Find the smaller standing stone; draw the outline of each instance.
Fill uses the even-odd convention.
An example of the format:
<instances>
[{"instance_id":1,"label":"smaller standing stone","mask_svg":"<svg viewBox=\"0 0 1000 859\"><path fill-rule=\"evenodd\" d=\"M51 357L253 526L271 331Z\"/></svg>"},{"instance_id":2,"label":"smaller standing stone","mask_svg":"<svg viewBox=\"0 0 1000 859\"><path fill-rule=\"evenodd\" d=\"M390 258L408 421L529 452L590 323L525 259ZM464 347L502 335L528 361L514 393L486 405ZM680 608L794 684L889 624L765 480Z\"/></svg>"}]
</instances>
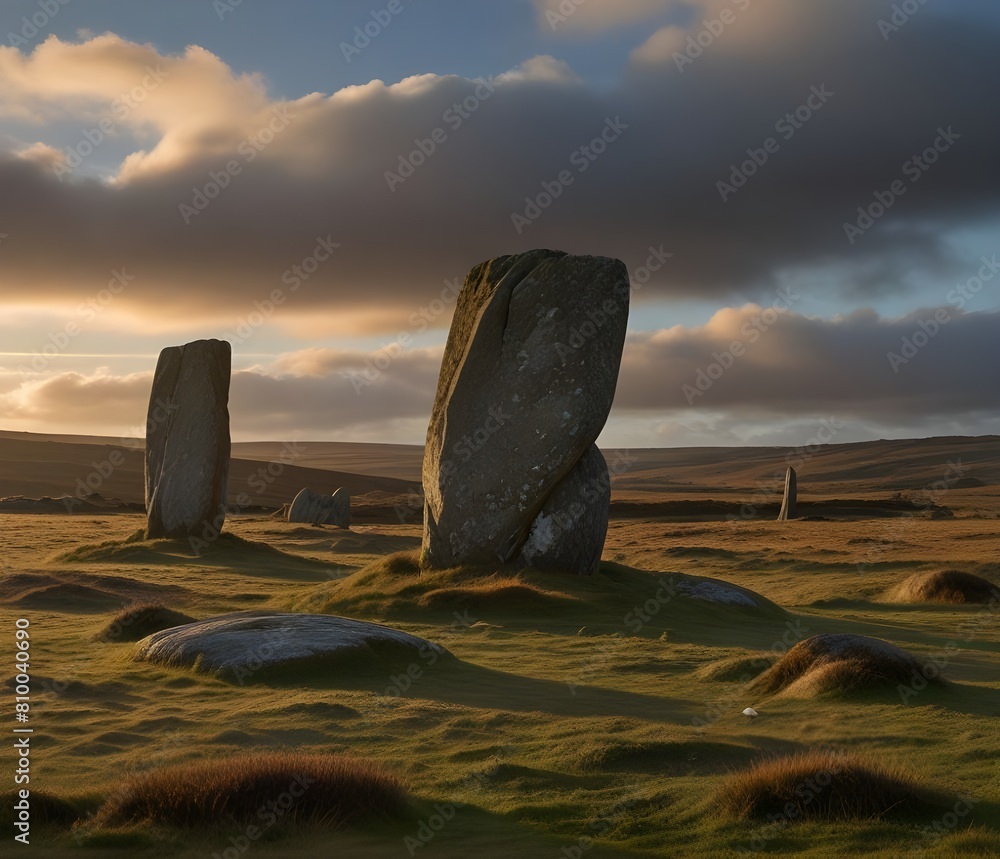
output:
<instances>
[{"instance_id":1,"label":"smaller standing stone","mask_svg":"<svg viewBox=\"0 0 1000 859\"><path fill-rule=\"evenodd\" d=\"M287 520L291 522L306 523L316 525L334 525L346 529L350 527L350 496L345 488L340 488L332 495L326 495L305 487L297 494L288 510Z\"/></svg>"},{"instance_id":2,"label":"smaller standing stone","mask_svg":"<svg viewBox=\"0 0 1000 859\"><path fill-rule=\"evenodd\" d=\"M231 445L228 405L231 371L231 346L227 341L200 340L180 346L166 348L161 352L154 375L148 410L145 455L145 480L148 538L196 538L210 540L218 536L225 520Z\"/></svg>"},{"instance_id":3,"label":"smaller standing stone","mask_svg":"<svg viewBox=\"0 0 1000 859\"><path fill-rule=\"evenodd\" d=\"M778 517L778 521L783 521L797 518L796 502L797 498L796 475L795 469L789 466L786 473L783 501Z\"/></svg>"}]
</instances>

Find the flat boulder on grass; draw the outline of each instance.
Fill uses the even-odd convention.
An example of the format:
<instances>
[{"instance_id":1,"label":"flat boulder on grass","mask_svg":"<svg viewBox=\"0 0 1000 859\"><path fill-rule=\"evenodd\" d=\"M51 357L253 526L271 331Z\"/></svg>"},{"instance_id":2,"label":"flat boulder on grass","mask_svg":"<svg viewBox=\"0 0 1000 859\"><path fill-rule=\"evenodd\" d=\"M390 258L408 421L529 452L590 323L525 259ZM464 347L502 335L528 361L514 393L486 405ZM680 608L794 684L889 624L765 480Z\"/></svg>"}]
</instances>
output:
<instances>
[{"instance_id":1,"label":"flat boulder on grass","mask_svg":"<svg viewBox=\"0 0 1000 859\"><path fill-rule=\"evenodd\" d=\"M185 667L242 684L251 680L288 676L289 671L297 669L338 672L368 667L384 670L387 664L407 666L413 664L425 668L451 655L445 648L418 637L379 624L335 616L257 611L225 614L155 633L138 642L134 656L137 660L173 667Z\"/></svg>"},{"instance_id":2,"label":"flat boulder on grass","mask_svg":"<svg viewBox=\"0 0 1000 859\"><path fill-rule=\"evenodd\" d=\"M890 592L889 601L903 603L937 602L957 604L974 603L982 604L1000 601L1000 588L988 580L974 574L955 570L946 570L930 573L921 573L911 576Z\"/></svg>"},{"instance_id":3,"label":"flat boulder on grass","mask_svg":"<svg viewBox=\"0 0 1000 859\"><path fill-rule=\"evenodd\" d=\"M923 688L928 682L940 683L939 671L933 663L926 665L918 658L885 640L856 634L823 633L799 642L751 684L750 690L764 694L783 693L792 696L806 697L822 694L845 694L883 689L896 690L900 685L910 687L916 684Z\"/></svg>"}]
</instances>

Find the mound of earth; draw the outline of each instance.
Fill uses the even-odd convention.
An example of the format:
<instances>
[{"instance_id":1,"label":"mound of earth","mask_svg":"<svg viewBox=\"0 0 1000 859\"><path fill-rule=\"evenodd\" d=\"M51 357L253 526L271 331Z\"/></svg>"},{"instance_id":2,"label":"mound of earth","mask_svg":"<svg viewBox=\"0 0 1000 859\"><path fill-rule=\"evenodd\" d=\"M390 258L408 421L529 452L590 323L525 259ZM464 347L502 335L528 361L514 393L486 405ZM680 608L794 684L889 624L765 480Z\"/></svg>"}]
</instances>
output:
<instances>
[{"instance_id":1,"label":"mound of earth","mask_svg":"<svg viewBox=\"0 0 1000 859\"><path fill-rule=\"evenodd\" d=\"M331 564L283 551L265 543L248 540L227 532L209 540L193 539L145 539L144 531L140 529L125 539L107 541L96 544L85 544L56 556L55 561L77 563L170 564L188 563L195 558L204 558L218 566L241 570L250 568L282 575L297 573L315 578L325 578Z\"/></svg>"},{"instance_id":2,"label":"mound of earth","mask_svg":"<svg viewBox=\"0 0 1000 859\"><path fill-rule=\"evenodd\" d=\"M173 610L160 604L146 603L126 607L115 616L96 636L98 640L106 642L128 641L133 642L138 641L153 633L194 622L195 618Z\"/></svg>"},{"instance_id":3,"label":"mound of earth","mask_svg":"<svg viewBox=\"0 0 1000 859\"><path fill-rule=\"evenodd\" d=\"M959 604L970 603L987 603L1000 597L1000 588L988 580L974 574L955 570L946 570L930 573L913 574L888 594L888 601L902 603L938 602Z\"/></svg>"},{"instance_id":4,"label":"mound of earth","mask_svg":"<svg viewBox=\"0 0 1000 859\"><path fill-rule=\"evenodd\" d=\"M243 684L253 677L286 676L291 669L306 669L342 671L377 666L383 671L386 663L426 665L450 654L445 648L415 636L378 624L335 616L252 611L226 614L154 633L138 643L134 655L135 660L175 667L185 667Z\"/></svg>"},{"instance_id":5,"label":"mound of earth","mask_svg":"<svg viewBox=\"0 0 1000 859\"><path fill-rule=\"evenodd\" d=\"M36 610L89 613L106 611L121 605L121 599L114 594L81 584L58 581L26 592L9 602L22 608Z\"/></svg>"},{"instance_id":6,"label":"mound of earth","mask_svg":"<svg viewBox=\"0 0 1000 859\"><path fill-rule=\"evenodd\" d=\"M120 576L66 572L56 575L45 573L21 573L8 576L0 580L0 602L32 609L84 613L109 611L129 603L146 602L157 599L180 598L186 593L184 587L148 583Z\"/></svg>"},{"instance_id":7,"label":"mound of earth","mask_svg":"<svg viewBox=\"0 0 1000 859\"><path fill-rule=\"evenodd\" d=\"M899 684L912 685L916 679L922 687L926 682L940 682L937 667L927 666L911 654L882 639L852 634L824 633L799 642L749 686L752 691L764 694L782 693L799 697L827 694L841 695L870 690L887 689L895 690Z\"/></svg>"},{"instance_id":8,"label":"mound of earth","mask_svg":"<svg viewBox=\"0 0 1000 859\"><path fill-rule=\"evenodd\" d=\"M724 813L743 819L780 819L784 822L813 819L851 821L930 816L944 805L940 797L897 768L856 756L833 752L811 751L788 756L764 758L746 769L732 773L716 794L716 803Z\"/></svg>"}]
</instances>

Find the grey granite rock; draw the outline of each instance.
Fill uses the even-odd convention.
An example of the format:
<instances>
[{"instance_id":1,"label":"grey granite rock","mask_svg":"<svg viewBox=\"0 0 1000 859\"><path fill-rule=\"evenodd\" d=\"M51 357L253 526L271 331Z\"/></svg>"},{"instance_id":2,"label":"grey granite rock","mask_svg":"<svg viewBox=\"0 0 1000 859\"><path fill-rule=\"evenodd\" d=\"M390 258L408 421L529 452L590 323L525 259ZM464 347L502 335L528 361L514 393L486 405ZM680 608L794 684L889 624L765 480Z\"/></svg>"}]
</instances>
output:
<instances>
[{"instance_id":1,"label":"grey granite rock","mask_svg":"<svg viewBox=\"0 0 1000 859\"><path fill-rule=\"evenodd\" d=\"M427 438L423 468L425 516L421 564L429 569L464 564L528 563L546 568L588 573L596 569L606 534L608 510L607 468L594 444L606 421L614 397L628 317L629 284L626 266L618 260L538 250L483 262L469 273L459 297L443 361Z\"/></svg>"},{"instance_id":2,"label":"grey granite rock","mask_svg":"<svg viewBox=\"0 0 1000 859\"><path fill-rule=\"evenodd\" d=\"M145 476L148 537L215 539L225 520L229 465L231 451L228 404L231 369L231 348L228 342L216 340L200 340L181 346L166 348L161 352L154 376L149 405L146 431Z\"/></svg>"}]
</instances>

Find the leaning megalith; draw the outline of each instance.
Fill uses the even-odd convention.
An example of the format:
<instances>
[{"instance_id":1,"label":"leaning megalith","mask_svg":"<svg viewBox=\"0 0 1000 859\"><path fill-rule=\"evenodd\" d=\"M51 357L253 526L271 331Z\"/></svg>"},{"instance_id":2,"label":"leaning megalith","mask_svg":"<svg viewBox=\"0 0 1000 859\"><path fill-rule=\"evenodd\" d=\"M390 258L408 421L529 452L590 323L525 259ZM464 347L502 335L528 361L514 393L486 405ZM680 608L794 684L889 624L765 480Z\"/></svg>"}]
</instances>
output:
<instances>
[{"instance_id":1,"label":"leaning megalith","mask_svg":"<svg viewBox=\"0 0 1000 859\"><path fill-rule=\"evenodd\" d=\"M630 290L627 270L621 261L602 257L574 256L550 250L537 250L484 262L471 270L460 293L443 359L423 460L425 511L421 565L428 569L462 565L510 563L589 574L598 568L608 525L610 482L606 464L595 442L607 419L614 396L626 331Z\"/></svg>"},{"instance_id":2,"label":"leaning megalith","mask_svg":"<svg viewBox=\"0 0 1000 859\"><path fill-rule=\"evenodd\" d=\"M332 495L326 495L305 487L295 497L288 510L286 521L319 525L334 525L345 529L350 527L350 496L345 488L340 488Z\"/></svg>"},{"instance_id":3,"label":"leaning megalith","mask_svg":"<svg viewBox=\"0 0 1000 859\"><path fill-rule=\"evenodd\" d=\"M154 376L148 414L145 457L146 502L149 538L215 538L225 521L230 453L231 449L228 404L231 369L231 346L227 341L199 340L182 346L168 347L161 352Z\"/></svg>"},{"instance_id":4,"label":"leaning megalith","mask_svg":"<svg viewBox=\"0 0 1000 859\"><path fill-rule=\"evenodd\" d=\"M789 466L786 472L783 500L777 521L782 521L797 518L796 503L797 498L796 473L793 467Z\"/></svg>"}]
</instances>

